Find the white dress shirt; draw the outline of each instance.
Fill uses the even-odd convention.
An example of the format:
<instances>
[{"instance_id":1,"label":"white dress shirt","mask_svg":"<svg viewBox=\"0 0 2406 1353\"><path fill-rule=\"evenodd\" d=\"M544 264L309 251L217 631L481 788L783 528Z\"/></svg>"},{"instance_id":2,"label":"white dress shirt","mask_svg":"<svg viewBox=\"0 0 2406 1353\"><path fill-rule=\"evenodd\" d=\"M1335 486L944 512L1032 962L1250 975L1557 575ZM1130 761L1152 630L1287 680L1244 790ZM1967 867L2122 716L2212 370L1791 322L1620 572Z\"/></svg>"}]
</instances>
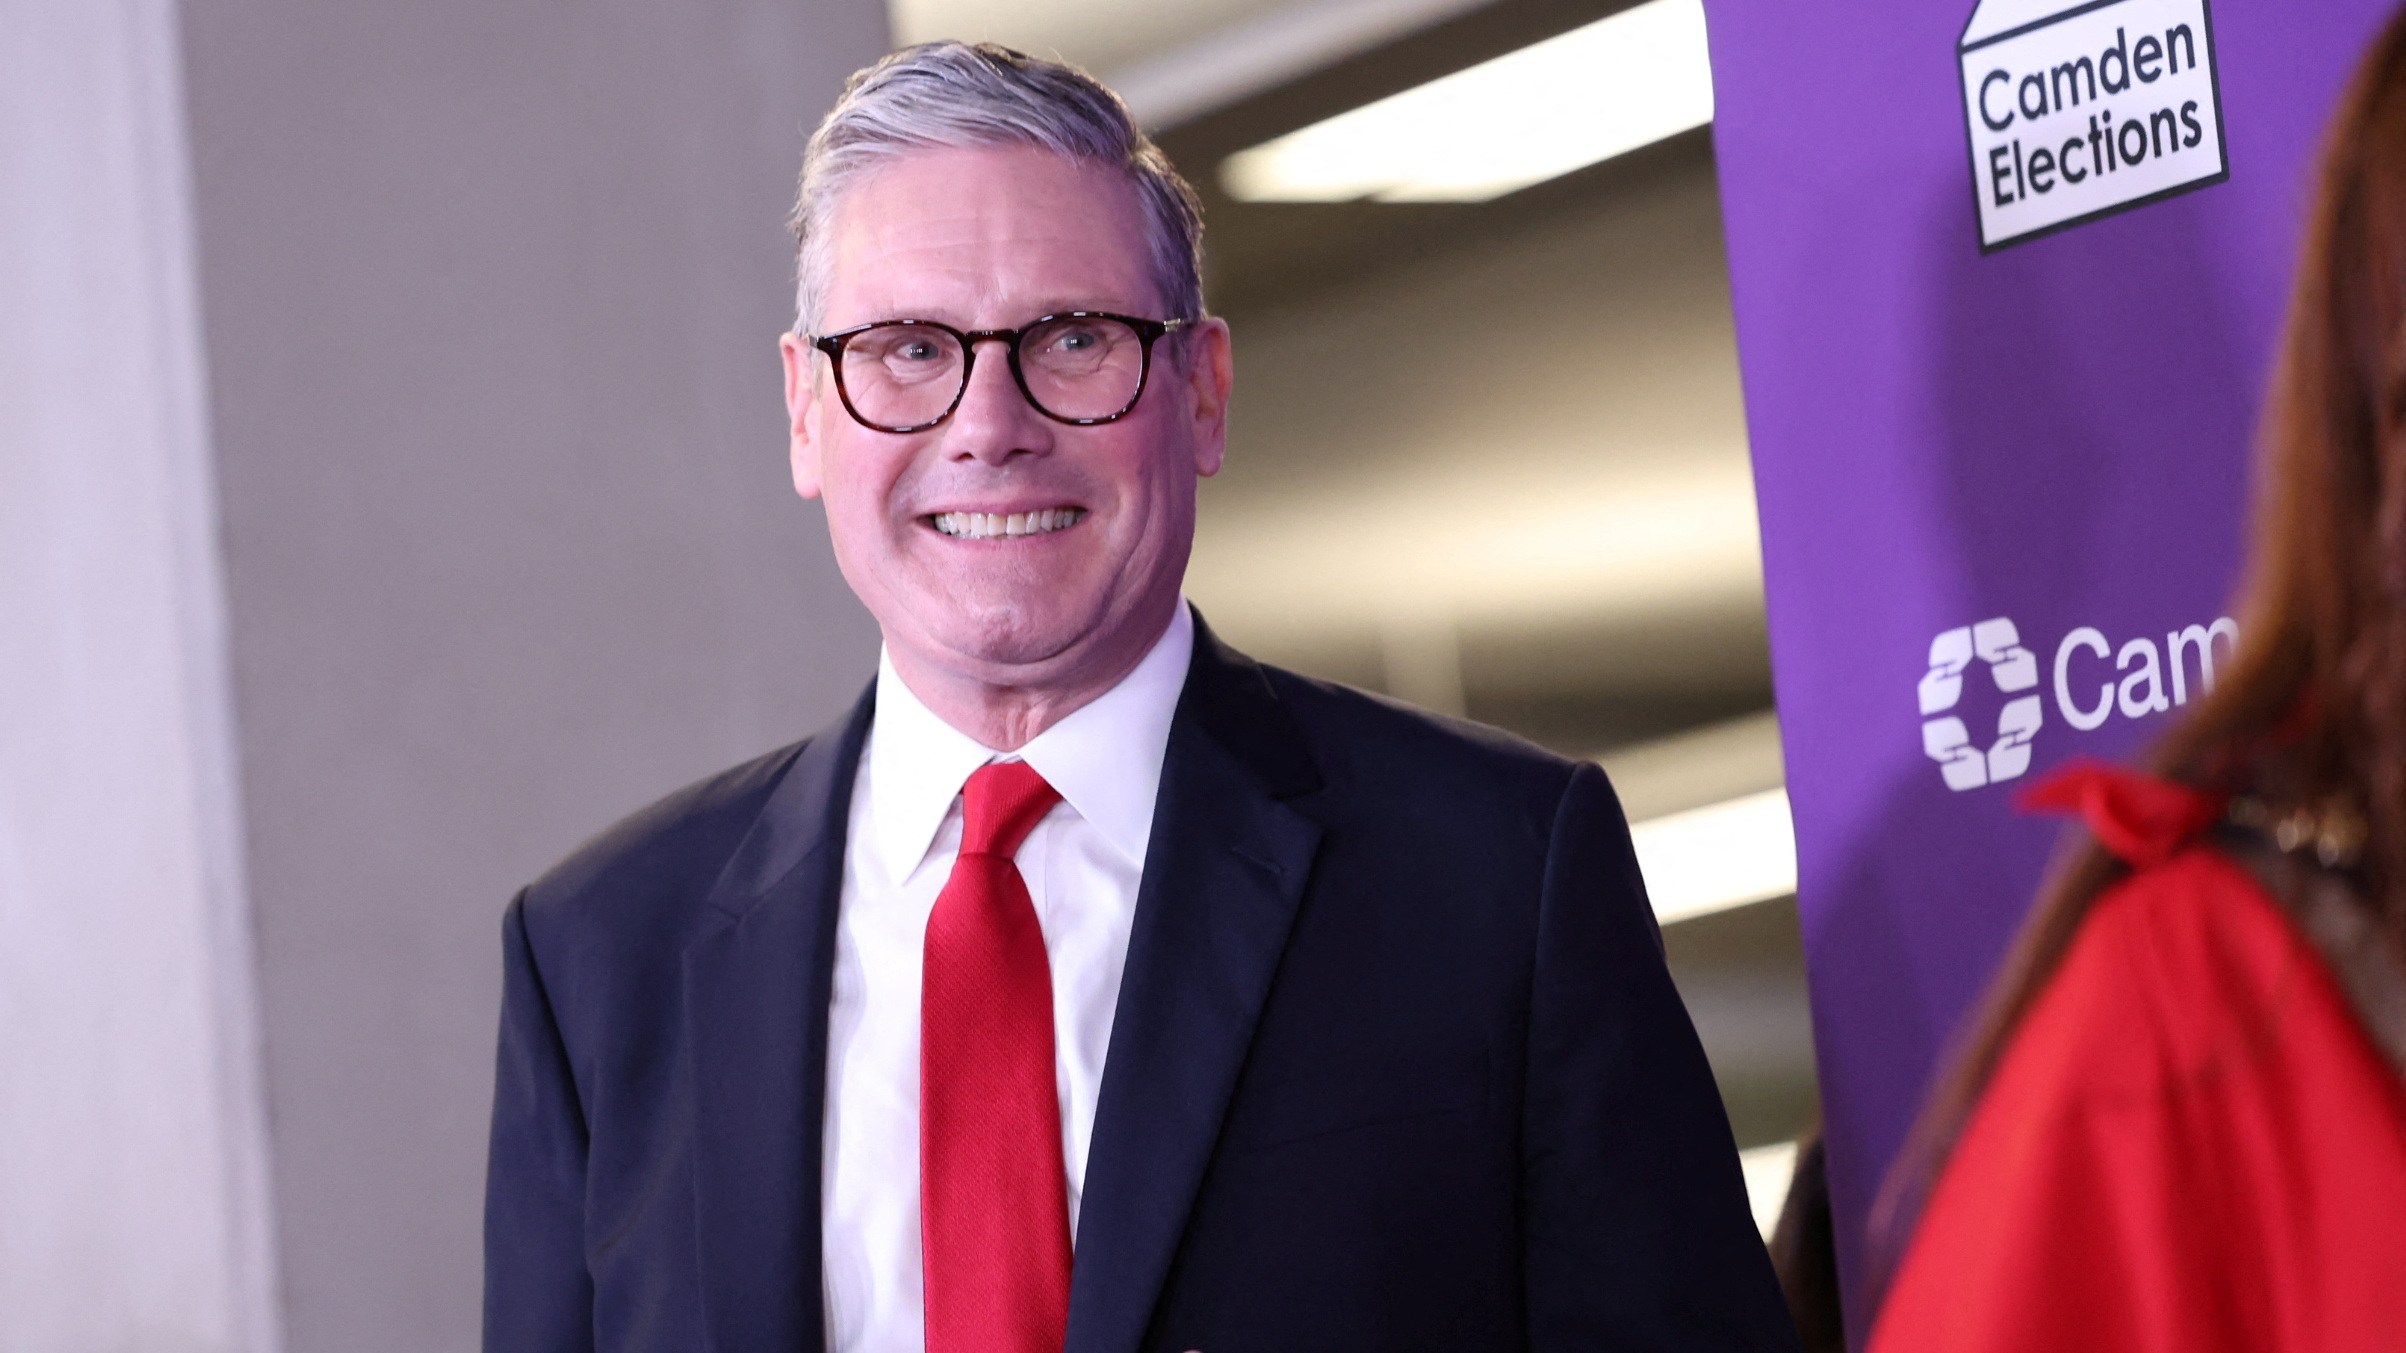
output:
<instances>
[{"instance_id":1,"label":"white dress shirt","mask_svg":"<svg viewBox=\"0 0 2406 1353\"><path fill-rule=\"evenodd\" d=\"M1182 600L1168 629L1130 675L1008 756L986 747L930 712L881 655L874 719L857 771L848 823L830 1009L823 1179L823 1277L829 1353L924 1353L919 1190L919 1031L924 930L959 848L963 827L960 791L971 772L992 760L1025 759L1063 796L1022 843L1016 858L1038 916L1050 967L1069 1223L1075 1237L1087 1154L1172 716L1186 678L1193 642L1193 621Z\"/></svg>"}]
</instances>

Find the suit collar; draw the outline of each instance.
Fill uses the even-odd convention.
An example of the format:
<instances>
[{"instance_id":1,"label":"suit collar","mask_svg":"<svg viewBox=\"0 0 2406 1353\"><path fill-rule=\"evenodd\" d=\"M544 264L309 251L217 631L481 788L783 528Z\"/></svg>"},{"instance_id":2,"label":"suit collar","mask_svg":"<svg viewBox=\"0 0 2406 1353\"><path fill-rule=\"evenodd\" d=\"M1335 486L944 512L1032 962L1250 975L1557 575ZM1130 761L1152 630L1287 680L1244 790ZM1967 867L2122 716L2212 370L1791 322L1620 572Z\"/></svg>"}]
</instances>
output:
<instances>
[{"instance_id":1,"label":"suit collar","mask_svg":"<svg viewBox=\"0 0 2406 1353\"><path fill-rule=\"evenodd\" d=\"M1311 794L1323 785L1319 769L1308 753L1300 733L1259 663L1223 642L1196 611L1193 653L1187 685L1178 710L1176 724L1225 751L1264 794L1283 800Z\"/></svg>"},{"instance_id":2,"label":"suit collar","mask_svg":"<svg viewBox=\"0 0 2406 1353\"><path fill-rule=\"evenodd\" d=\"M685 954L685 1027L689 1041L695 1204L705 1324L711 1353L817 1353L823 1346L820 1204L827 1024L844 839L851 789L875 705L873 686L844 719L806 744L715 883L708 904L722 922L692 944Z\"/></svg>"},{"instance_id":3,"label":"suit collar","mask_svg":"<svg viewBox=\"0 0 2406 1353\"><path fill-rule=\"evenodd\" d=\"M814 853L830 849L840 857L854 779L876 710L876 686L870 685L843 716L804 743L712 887L706 905L725 920L739 921L763 902L780 897L794 870Z\"/></svg>"},{"instance_id":4,"label":"suit collar","mask_svg":"<svg viewBox=\"0 0 2406 1353\"><path fill-rule=\"evenodd\" d=\"M1134 1353L1143 1339L1195 1200L1317 852L1322 829L1286 801L1318 789L1321 777L1261 667L1220 643L1198 617L1191 669L1171 730L1155 819L1089 1152L1071 1296L1067 1353Z\"/></svg>"}]
</instances>

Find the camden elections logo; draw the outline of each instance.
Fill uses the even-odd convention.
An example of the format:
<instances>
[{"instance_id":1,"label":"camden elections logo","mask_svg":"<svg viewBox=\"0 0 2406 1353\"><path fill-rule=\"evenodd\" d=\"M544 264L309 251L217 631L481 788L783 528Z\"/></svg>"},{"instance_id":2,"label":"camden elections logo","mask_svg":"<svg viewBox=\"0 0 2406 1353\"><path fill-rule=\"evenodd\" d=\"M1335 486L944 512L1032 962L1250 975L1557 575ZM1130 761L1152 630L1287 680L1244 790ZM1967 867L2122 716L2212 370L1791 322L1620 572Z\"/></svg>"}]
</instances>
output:
<instances>
[{"instance_id":1,"label":"camden elections logo","mask_svg":"<svg viewBox=\"0 0 2406 1353\"><path fill-rule=\"evenodd\" d=\"M1975 746L1963 718L1944 713L1956 707L1962 696L1966 670L1976 657L1983 661L1998 690L2009 694L2033 689L2039 684L2037 657L2022 645L2013 620L1998 618L1940 633L1932 642L1929 668L1918 686L1925 754L1939 762L1948 788L1961 791L2020 776L2028 769L2032 754L2030 743L2044 722L2043 700L2036 692L2009 700L1999 712L1996 738L1984 746Z\"/></svg>"},{"instance_id":2,"label":"camden elections logo","mask_svg":"<svg viewBox=\"0 0 2406 1353\"><path fill-rule=\"evenodd\" d=\"M2039 659L2010 618L2000 617L1938 633L1930 645L1927 669L1917 686L1924 753L1939 764L1944 784L1958 792L2021 777L2031 765L2033 740L2046 723ZM2096 730L2117 714L2135 720L2163 713L2212 688L2218 657L2226 660L2237 645L2238 629L2228 616L2166 632L2160 647L2152 635L2136 635L2116 646L2095 626L2076 626L2061 637L2053 647L2051 691L2064 722L2079 733ZM1992 732L1975 733L1965 716L1987 700L1968 701L1967 682L1976 691L1984 683L2004 697ZM1972 674L1976 665L1988 675L1985 683Z\"/></svg>"},{"instance_id":3,"label":"camden elections logo","mask_svg":"<svg viewBox=\"0 0 2406 1353\"><path fill-rule=\"evenodd\" d=\"M1980 0L1959 41L1958 57L1983 253L2227 179L2228 173L2208 0Z\"/></svg>"}]
</instances>

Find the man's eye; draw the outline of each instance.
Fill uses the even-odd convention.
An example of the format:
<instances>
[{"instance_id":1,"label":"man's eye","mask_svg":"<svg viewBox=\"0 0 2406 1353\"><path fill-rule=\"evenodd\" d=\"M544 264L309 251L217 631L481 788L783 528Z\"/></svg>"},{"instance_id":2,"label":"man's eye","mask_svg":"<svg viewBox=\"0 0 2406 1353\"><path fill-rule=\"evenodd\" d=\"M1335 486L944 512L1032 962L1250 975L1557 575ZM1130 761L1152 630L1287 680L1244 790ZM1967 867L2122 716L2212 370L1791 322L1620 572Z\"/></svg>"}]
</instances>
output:
<instances>
[{"instance_id":1,"label":"man's eye","mask_svg":"<svg viewBox=\"0 0 2406 1353\"><path fill-rule=\"evenodd\" d=\"M940 354L938 346L932 342L924 340L906 341L896 347L893 354L896 358L907 361L924 361L936 359Z\"/></svg>"}]
</instances>

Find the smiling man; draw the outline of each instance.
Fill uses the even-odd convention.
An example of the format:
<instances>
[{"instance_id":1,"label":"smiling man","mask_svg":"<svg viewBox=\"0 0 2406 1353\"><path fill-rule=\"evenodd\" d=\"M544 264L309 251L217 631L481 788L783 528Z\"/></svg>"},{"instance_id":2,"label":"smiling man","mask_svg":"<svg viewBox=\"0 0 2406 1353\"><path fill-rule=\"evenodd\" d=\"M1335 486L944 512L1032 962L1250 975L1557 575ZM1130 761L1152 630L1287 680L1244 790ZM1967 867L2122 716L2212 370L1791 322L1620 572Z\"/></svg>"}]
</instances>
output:
<instances>
[{"instance_id":1,"label":"smiling man","mask_svg":"<svg viewBox=\"0 0 2406 1353\"><path fill-rule=\"evenodd\" d=\"M798 214L801 324L783 340L795 488L824 503L839 564L886 640L875 683L836 727L676 794L606 833L524 892L505 920L506 985L488 1200L486 1347L494 1353L705 1348L722 1353L1291 1353L1295 1350L1777 1349L1792 1346L1708 1069L1668 977L1620 811L1602 774L1499 734L1257 664L1219 642L1181 598L1199 479L1220 469L1232 372L1229 329L1202 311L1197 201L1110 93L1074 71L994 47L940 43L904 50L857 76L809 145Z\"/></svg>"}]
</instances>

